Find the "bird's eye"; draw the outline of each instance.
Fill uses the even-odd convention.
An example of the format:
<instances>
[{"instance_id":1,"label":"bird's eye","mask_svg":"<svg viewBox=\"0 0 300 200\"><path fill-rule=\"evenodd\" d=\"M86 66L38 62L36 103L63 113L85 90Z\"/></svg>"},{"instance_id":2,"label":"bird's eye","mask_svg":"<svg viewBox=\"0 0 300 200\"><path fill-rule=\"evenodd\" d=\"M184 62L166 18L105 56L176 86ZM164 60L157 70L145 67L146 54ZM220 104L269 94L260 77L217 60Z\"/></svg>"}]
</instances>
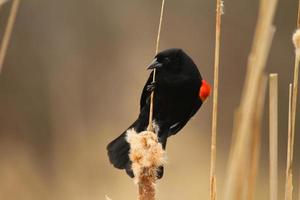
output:
<instances>
[{"instance_id":1,"label":"bird's eye","mask_svg":"<svg viewBox=\"0 0 300 200\"><path fill-rule=\"evenodd\" d=\"M157 56L156 58L158 62L167 64L168 63L171 61L169 57Z\"/></svg>"},{"instance_id":2,"label":"bird's eye","mask_svg":"<svg viewBox=\"0 0 300 200\"><path fill-rule=\"evenodd\" d=\"M166 57L162 60L164 60L164 62L169 63L170 62L170 58Z\"/></svg>"}]
</instances>

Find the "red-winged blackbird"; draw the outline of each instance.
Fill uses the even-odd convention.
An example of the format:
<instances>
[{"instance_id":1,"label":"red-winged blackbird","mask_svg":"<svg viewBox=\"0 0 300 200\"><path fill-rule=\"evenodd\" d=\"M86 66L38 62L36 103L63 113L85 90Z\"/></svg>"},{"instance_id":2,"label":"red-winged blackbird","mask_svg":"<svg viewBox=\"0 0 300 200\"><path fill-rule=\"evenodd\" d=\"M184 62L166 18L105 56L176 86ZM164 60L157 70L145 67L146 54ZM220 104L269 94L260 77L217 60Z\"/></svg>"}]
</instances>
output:
<instances>
[{"instance_id":1,"label":"red-winged blackbird","mask_svg":"<svg viewBox=\"0 0 300 200\"><path fill-rule=\"evenodd\" d=\"M130 147L126 139L126 131L129 129L134 128L137 133L141 132L147 129L149 118L150 94L154 89L154 104L153 121L154 121L159 140L165 150L168 136L174 135L183 128L192 116L196 113L210 93L210 87L205 80L203 80L197 67L192 60L183 50L172 48L163 51L157 54L148 69L156 69L156 79L154 83L152 83L153 75L153 71L150 75L143 89L140 101L140 113L136 121L124 132L117 138L108 144L107 148L110 161L117 169L125 169L130 178L134 176L131 169L131 162L128 155ZM163 177L163 167L161 166L158 171L158 178Z\"/></svg>"}]
</instances>

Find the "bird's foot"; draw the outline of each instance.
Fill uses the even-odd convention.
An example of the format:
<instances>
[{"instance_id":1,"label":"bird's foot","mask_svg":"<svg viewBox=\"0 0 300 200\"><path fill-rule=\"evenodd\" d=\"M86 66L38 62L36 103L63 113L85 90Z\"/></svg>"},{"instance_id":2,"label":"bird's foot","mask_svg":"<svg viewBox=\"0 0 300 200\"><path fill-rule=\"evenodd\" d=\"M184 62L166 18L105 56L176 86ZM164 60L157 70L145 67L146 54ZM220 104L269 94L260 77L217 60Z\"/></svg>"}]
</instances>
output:
<instances>
[{"instance_id":1,"label":"bird's foot","mask_svg":"<svg viewBox=\"0 0 300 200\"><path fill-rule=\"evenodd\" d=\"M158 178L156 179L161 179L163 176L164 172L164 168L165 167L162 166L158 167L156 177Z\"/></svg>"},{"instance_id":2,"label":"bird's foot","mask_svg":"<svg viewBox=\"0 0 300 200\"><path fill-rule=\"evenodd\" d=\"M147 88L146 88L148 92L153 92L155 89L157 85L156 82L152 82L151 84L147 85Z\"/></svg>"}]
</instances>

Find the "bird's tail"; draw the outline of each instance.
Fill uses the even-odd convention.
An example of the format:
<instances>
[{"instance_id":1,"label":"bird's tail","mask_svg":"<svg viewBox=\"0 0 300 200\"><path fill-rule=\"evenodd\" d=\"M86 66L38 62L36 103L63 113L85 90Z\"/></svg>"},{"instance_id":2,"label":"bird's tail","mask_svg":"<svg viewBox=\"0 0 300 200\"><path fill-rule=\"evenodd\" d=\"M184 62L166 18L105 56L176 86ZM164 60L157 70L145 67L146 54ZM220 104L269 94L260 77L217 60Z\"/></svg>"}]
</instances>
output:
<instances>
[{"instance_id":1,"label":"bird's tail","mask_svg":"<svg viewBox=\"0 0 300 200\"><path fill-rule=\"evenodd\" d=\"M129 144L126 140L126 130L125 132L111 142L107 145L108 156L110 161L113 165L115 167L119 169L125 169L127 173L130 177L133 177L134 176L132 171L131 168L131 162L129 158L129 152L130 148Z\"/></svg>"},{"instance_id":2,"label":"bird's tail","mask_svg":"<svg viewBox=\"0 0 300 200\"><path fill-rule=\"evenodd\" d=\"M139 121L137 120L124 132L122 134L107 145L108 156L110 161L113 165L115 167L119 169L125 169L127 174L133 179L134 175L131 166L132 163L129 158L130 148L130 146L126 139L127 135L127 130L129 130L133 128L138 130L139 131L143 130L144 125L146 126L147 124L138 124ZM163 149L165 149L167 140L168 134L163 134L159 136L159 141L162 145ZM162 178L164 171L163 165L158 168L157 175L158 179Z\"/></svg>"}]
</instances>

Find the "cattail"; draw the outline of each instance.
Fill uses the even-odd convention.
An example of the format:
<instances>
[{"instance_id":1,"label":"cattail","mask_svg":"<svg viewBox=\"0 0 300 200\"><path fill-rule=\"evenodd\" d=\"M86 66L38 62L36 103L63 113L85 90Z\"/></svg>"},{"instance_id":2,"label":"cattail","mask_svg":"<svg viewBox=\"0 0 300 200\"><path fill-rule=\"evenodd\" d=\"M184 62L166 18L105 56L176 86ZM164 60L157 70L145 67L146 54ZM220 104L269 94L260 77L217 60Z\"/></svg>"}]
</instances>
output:
<instances>
[{"instance_id":1,"label":"cattail","mask_svg":"<svg viewBox=\"0 0 300 200\"><path fill-rule=\"evenodd\" d=\"M135 177L135 181L139 188L139 195L138 200L155 200L155 188L156 176L158 167L162 166L166 162L165 156L165 152L162 147L162 146L158 141L157 135L153 132L148 131L144 131L138 134L134 129L127 130L127 140L130 145L130 152L129 156L132 163L132 169Z\"/></svg>"},{"instance_id":2,"label":"cattail","mask_svg":"<svg viewBox=\"0 0 300 200\"><path fill-rule=\"evenodd\" d=\"M132 162L132 169L135 177L135 181L139 187L139 193L138 200L155 200L155 186L157 171L158 167L162 166L165 162L165 152L162 147L162 145L158 141L158 136L154 133L155 129L153 120L154 100L154 91L152 91L150 97L150 104L149 121L148 125L147 130L140 133L138 133L133 129L127 131L127 140L130 145L130 152L129 157ZM160 37L163 16L164 10L165 0L162 0L160 16L157 37L156 43L155 54L158 53ZM154 69L152 82L155 82L156 73L156 69Z\"/></svg>"}]
</instances>

